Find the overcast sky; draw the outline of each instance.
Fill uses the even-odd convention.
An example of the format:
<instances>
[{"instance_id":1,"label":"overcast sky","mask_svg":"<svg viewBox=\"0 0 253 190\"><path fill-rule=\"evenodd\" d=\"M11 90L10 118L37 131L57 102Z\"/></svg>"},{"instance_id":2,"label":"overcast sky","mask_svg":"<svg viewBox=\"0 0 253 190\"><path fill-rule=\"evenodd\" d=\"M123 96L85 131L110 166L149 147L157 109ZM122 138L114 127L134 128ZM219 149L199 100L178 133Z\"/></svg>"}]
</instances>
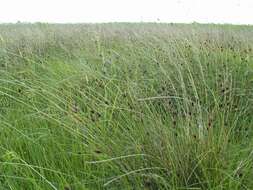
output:
<instances>
[{"instance_id":1,"label":"overcast sky","mask_svg":"<svg viewBox=\"0 0 253 190\"><path fill-rule=\"evenodd\" d=\"M92 22L141 22L152 22L156 21L163 22L194 22L192 21L207 23L222 23L245 24L253 24L253 0L123 0L44 0L1 0L0 5L0 23L23 21L21 22L55 22L59 23Z\"/></svg>"}]
</instances>

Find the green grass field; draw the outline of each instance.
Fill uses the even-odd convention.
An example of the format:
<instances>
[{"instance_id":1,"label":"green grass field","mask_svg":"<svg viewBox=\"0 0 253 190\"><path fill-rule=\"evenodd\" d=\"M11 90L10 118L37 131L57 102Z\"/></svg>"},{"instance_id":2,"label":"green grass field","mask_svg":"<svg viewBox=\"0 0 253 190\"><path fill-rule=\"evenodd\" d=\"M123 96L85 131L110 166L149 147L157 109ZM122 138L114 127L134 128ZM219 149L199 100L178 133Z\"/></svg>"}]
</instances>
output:
<instances>
[{"instance_id":1,"label":"green grass field","mask_svg":"<svg viewBox=\"0 0 253 190\"><path fill-rule=\"evenodd\" d=\"M201 190L253 190L253 26L182 24L129 23L93 24L20 24L0 24L0 190L94 190L98 189L119 190Z\"/></svg>"}]
</instances>

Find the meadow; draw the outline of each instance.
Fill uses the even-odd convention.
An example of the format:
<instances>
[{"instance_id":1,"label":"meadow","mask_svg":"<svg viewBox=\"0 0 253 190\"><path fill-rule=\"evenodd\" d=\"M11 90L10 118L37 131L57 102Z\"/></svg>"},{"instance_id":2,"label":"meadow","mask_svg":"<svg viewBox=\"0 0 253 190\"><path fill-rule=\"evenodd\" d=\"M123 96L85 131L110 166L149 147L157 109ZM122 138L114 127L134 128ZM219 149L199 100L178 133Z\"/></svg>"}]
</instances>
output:
<instances>
[{"instance_id":1,"label":"meadow","mask_svg":"<svg viewBox=\"0 0 253 190\"><path fill-rule=\"evenodd\" d=\"M42 23L30 24L0 24L0 190L95 190L100 189L121 190L208 190L253 190L253 26L186 24L129 23L85 24L46 24Z\"/></svg>"}]
</instances>

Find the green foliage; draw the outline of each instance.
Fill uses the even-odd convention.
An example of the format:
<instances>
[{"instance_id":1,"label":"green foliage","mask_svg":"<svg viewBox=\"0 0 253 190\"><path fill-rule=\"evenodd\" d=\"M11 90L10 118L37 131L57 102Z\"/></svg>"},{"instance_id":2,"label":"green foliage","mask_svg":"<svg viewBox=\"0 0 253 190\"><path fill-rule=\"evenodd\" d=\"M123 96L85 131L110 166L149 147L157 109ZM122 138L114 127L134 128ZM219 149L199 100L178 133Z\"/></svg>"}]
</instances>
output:
<instances>
[{"instance_id":1,"label":"green foliage","mask_svg":"<svg viewBox=\"0 0 253 190\"><path fill-rule=\"evenodd\" d=\"M234 190L253 189L253 152L252 148L253 142L253 31L251 26L162 24L132 24L124 23L71 25L33 24L0 25L0 189L34 190L55 189L73 190L102 189L145 189L149 190L164 189L230 189Z\"/></svg>"}]
</instances>

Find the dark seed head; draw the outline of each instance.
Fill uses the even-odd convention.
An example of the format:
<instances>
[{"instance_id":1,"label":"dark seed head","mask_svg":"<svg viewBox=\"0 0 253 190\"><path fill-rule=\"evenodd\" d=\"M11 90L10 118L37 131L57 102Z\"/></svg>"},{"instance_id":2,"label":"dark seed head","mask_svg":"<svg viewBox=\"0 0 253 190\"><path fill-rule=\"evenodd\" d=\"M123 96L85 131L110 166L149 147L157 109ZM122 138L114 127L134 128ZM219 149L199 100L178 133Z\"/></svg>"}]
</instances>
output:
<instances>
[{"instance_id":1,"label":"dark seed head","mask_svg":"<svg viewBox=\"0 0 253 190\"><path fill-rule=\"evenodd\" d=\"M239 172L238 175L239 178L242 178L243 176L242 172Z\"/></svg>"},{"instance_id":2,"label":"dark seed head","mask_svg":"<svg viewBox=\"0 0 253 190\"><path fill-rule=\"evenodd\" d=\"M103 153L99 150L95 150L94 152L98 154L99 154Z\"/></svg>"},{"instance_id":3,"label":"dark seed head","mask_svg":"<svg viewBox=\"0 0 253 190\"><path fill-rule=\"evenodd\" d=\"M66 186L65 185L64 190L70 190L72 189L68 186Z\"/></svg>"},{"instance_id":4,"label":"dark seed head","mask_svg":"<svg viewBox=\"0 0 253 190\"><path fill-rule=\"evenodd\" d=\"M92 122L95 122L96 121L95 117L91 117Z\"/></svg>"}]
</instances>

